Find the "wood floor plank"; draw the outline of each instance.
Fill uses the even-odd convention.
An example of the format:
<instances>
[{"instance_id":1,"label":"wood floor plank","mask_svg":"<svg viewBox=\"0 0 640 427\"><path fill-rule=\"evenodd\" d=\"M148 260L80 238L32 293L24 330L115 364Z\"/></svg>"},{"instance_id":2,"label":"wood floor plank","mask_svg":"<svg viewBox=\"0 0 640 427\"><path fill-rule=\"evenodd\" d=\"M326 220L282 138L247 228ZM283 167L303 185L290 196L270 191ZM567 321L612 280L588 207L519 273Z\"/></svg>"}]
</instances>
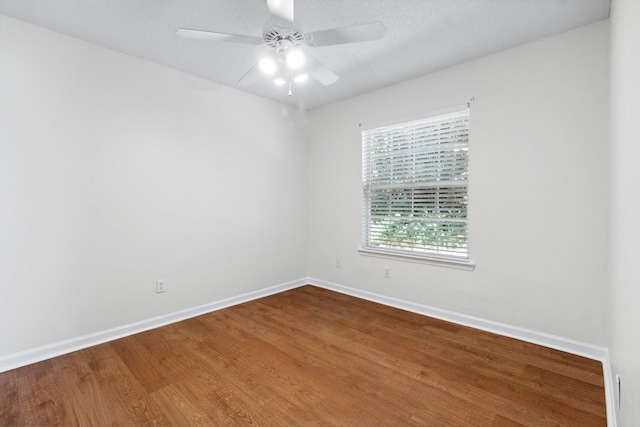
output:
<instances>
[{"instance_id":1,"label":"wood floor plank","mask_svg":"<svg viewBox=\"0 0 640 427\"><path fill-rule=\"evenodd\" d=\"M396 388L404 383L399 379L404 377L403 373L411 372L413 383L417 379L431 378L421 366L412 366L402 365L402 359L390 358L398 348L381 348L382 342L369 343L361 347L354 331L347 331L342 328L335 329L331 327L322 326L322 329L315 330L313 326L302 321L303 313L297 313L294 317L298 320L297 325L308 332L317 334L316 339L334 344L332 347L325 347L326 351L346 347L358 354L339 354L333 357L341 359L358 357L358 362L350 364L349 369L353 371L360 369L366 361L373 362L377 372L383 367L387 368L389 372L384 377L393 379L390 383L385 385L387 390L392 390L391 396L397 396L400 391ZM471 415L471 419L482 419L479 413L480 409L476 408L473 401L456 400L450 397L449 405L459 410L461 406L465 408L463 412ZM287 319L288 313L281 312L279 313L265 313L262 322L275 322L282 321L287 324L293 324ZM360 373L360 380L370 377L375 374L369 372ZM426 387L420 387L417 394L414 389L413 395L426 392ZM408 405L415 404L409 396L404 403ZM299 310L288 305L285 311L294 311ZM342 331L343 337L337 336L336 331ZM441 387L438 393L446 393L446 390ZM350 378L350 383L358 383L354 378ZM390 360L394 362L390 364L386 364ZM303 342L307 340L292 340ZM432 375L439 376L434 371ZM375 356L372 360L366 359ZM424 404L423 401L417 404Z\"/></svg>"},{"instance_id":2,"label":"wood floor plank","mask_svg":"<svg viewBox=\"0 0 640 427\"><path fill-rule=\"evenodd\" d=\"M519 360L529 365L536 366L583 381L599 386L603 386L602 362L585 358L577 357L571 354L561 351L541 346L536 346L526 342L496 335L488 332L476 330L472 328L462 328L459 336L471 345L487 348L494 352L500 351L503 356L515 360ZM508 340L508 345L503 341Z\"/></svg>"},{"instance_id":3,"label":"wood floor plank","mask_svg":"<svg viewBox=\"0 0 640 427\"><path fill-rule=\"evenodd\" d=\"M368 419L371 424L384 419L391 419L395 417L394 411L381 411L379 406L371 401L371 395L381 390L372 391L367 389L367 379L373 378L370 371L358 378L366 381L353 381L350 377L355 371L365 369L360 362L352 365L346 370L322 359L322 357L314 354L317 350L317 343L310 348L297 348L295 344L306 340L297 339L293 330L288 330L286 336L290 338L287 342L281 342L278 347L272 346L270 351L262 351L256 354L260 357L253 362L254 366L271 375L267 380L278 385L279 393L287 395L291 399L295 401L302 399L305 406L322 409L320 413L315 416L326 418L329 414L340 413L341 408L361 413L361 417ZM292 365L284 377L274 366L283 363ZM233 336L237 336L242 333L240 325L239 330L227 329ZM244 319L249 318L240 316L236 320L246 327L247 323ZM339 424L339 420L333 420L331 425ZM330 348L324 348L325 352L332 352ZM251 370L251 361L246 368Z\"/></svg>"},{"instance_id":4,"label":"wood floor plank","mask_svg":"<svg viewBox=\"0 0 640 427\"><path fill-rule=\"evenodd\" d=\"M533 420L533 425L545 425L549 422L548 415L552 413L565 422L583 422L588 425L589 421L584 420L584 411L565 407L560 403L553 401L547 402L533 390L521 387L513 390L507 383L499 379L480 375L467 371L465 384L481 384L480 389L466 390L470 397L487 390L499 391L497 398L501 395L506 396L515 393L521 394L523 401L528 402L530 407L525 406L521 408L529 419ZM366 350L371 354L380 351L383 356L394 351L400 346L389 346L385 348L383 343L368 342L362 347L377 349L372 351ZM452 368L455 372L455 367L448 366L446 361L437 361L435 372L431 375L438 376ZM354 331L349 332L352 347L357 348L362 337L357 337ZM512 345L520 345L520 342L491 334L494 337ZM602 410L597 418L594 425L600 425L604 421ZM417 367L404 365L400 370L409 371ZM300 308L289 305L285 310L294 311ZM509 405L503 404L508 410L512 409ZM430 365L434 365L436 361L432 359ZM506 411L510 415L519 415ZM383 357L378 358L384 363ZM269 303L267 298L263 303ZM599 394L603 396L602 389ZM485 395L486 400L490 397Z\"/></svg>"},{"instance_id":5,"label":"wood floor plank","mask_svg":"<svg viewBox=\"0 0 640 427\"><path fill-rule=\"evenodd\" d=\"M201 341L190 341L189 336L180 332L189 328L175 328L170 324L166 334L164 328L146 332L137 336L138 341L142 343L149 352L154 354L159 364L155 368L172 380L170 386L179 385L182 389L181 394L189 394L199 399L201 407L214 422L212 425L225 425L225 420L228 420L230 411L227 404L218 391L226 385L220 379L220 384L215 388L210 387L208 383L200 380L199 369L193 368L193 364L197 365L197 361L193 361L193 357L189 357L190 352L197 351L197 345ZM173 411L164 410L170 420L182 419L183 415L169 413ZM159 397L153 393L153 398L157 401Z\"/></svg>"},{"instance_id":6,"label":"wood floor plank","mask_svg":"<svg viewBox=\"0 0 640 427\"><path fill-rule=\"evenodd\" d=\"M167 419L159 408L154 403L144 388L131 373L128 368L118 356L109 343L88 348L83 351L99 385L109 410L109 415L115 419L114 424L145 425L170 425Z\"/></svg>"},{"instance_id":7,"label":"wood floor plank","mask_svg":"<svg viewBox=\"0 0 640 427\"><path fill-rule=\"evenodd\" d=\"M147 392L151 392L167 386L171 384L171 380L167 378L164 370L157 369L160 363L153 353L149 352L142 343L138 335L134 335L127 340L117 340L109 343L140 384L144 387Z\"/></svg>"},{"instance_id":8,"label":"wood floor plank","mask_svg":"<svg viewBox=\"0 0 640 427\"><path fill-rule=\"evenodd\" d=\"M395 343L398 348L405 349L408 357L417 357L416 351L430 358L453 362L464 366L472 372L489 377L499 378L506 383L513 384L561 401L565 401L568 395L571 401L579 401L583 409L595 414L600 414L603 403L602 388L579 380L525 364L520 360L515 360L499 356L485 349L461 346L453 343L451 339L444 340L433 337L422 344L413 337L413 341L405 334L396 328L388 328L384 325L377 324L364 330L368 333L391 343ZM412 347L411 342L416 342Z\"/></svg>"},{"instance_id":9,"label":"wood floor plank","mask_svg":"<svg viewBox=\"0 0 640 427\"><path fill-rule=\"evenodd\" d=\"M47 360L17 370L17 376L19 387L20 413L19 424L24 425L46 426L51 425L71 425L64 403L64 395L59 385L55 380L55 375L52 362Z\"/></svg>"},{"instance_id":10,"label":"wood floor plank","mask_svg":"<svg viewBox=\"0 0 640 427\"><path fill-rule=\"evenodd\" d=\"M216 412L205 409L207 405L202 405L199 399L191 393L180 383L170 384L158 390L151 392L151 396L158 406L158 407L165 408L164 412L170 424L176 426L209 426L222 425L224 420L216 416Z\"/></svg>"},{"instance_id":11,"label":"wood floor plank","mask_svg":"<svg viewBox=\"0 0 640 427\"><path fill-rule=\"evenodd\" d=\"M523 425L521 424L506 418L500 415L496 415L495 419L491 425L491 427L523 427Z\"/></svg>"},{"instance_id":12,"label":"wood floor plank","mask_svg":"<svg viewBox=\"0 0 640 427\"><path fill-rule=\"evenodd\" d=\"M0 425L120 425L141 426L158 425L371 426L490 426L495 427L606 426L602 366L599 362L482 331L415 314L312 286L298 288L4 373L0 373Z\"/></svg>"},{"instance_id":13,"label":"wood floor plank","mask_svg":"<svg viewBox=\"0 0 640 427\"><path fill-rule=\"evenodd\" d=\"M535 383L536 389L542 393L566 404L577 404L583 409L595 415L599 415L605 402L602 393L602 386L592 384L564 375L541 368L528 365L526 368L524 377L528 378Z\"/></svg>"},{"instance_id":14,"label":"wood floor plank","mask_svg":"<svg viewBox=\"0 0 640 427\"><path fill-rule=\"evenodd\" d=\"M12 426L19 425L20 409L19 392L17 376L17 370L8 371L0 383L0 425L5 426Z\"/></svg>"},{"instance_id":15,"label":"wood floor plank","mask_svg":"<svg viewBox=\"0 0 640 427\"><path fill-rule=\"evenodd\" d=\"M69 417L69 424L83 426L97 425L107 420L116 421L110 417L109 406L103 396L103 389L99 384L84 356L87 352L81 351L72 353L52 359L51 361L56 381L64 392L64 404Z\"/></svg>"},{"instance_id":16,"label":"wood floor plank","mask_svg":"<svg viewBox=\"0 0 640 427\"><path fill-rule=\"evenodd\" d=\"M275 396L279 395L289 402L289 409L301 407L306 408L314 416L305 418L329 421L335 408L326 404L329 395L336 392L335 385L330 376L315 375L315 370L306 370L298 354L294 354L246 333L242 328L237 327L232 318L227 318L223 329L217 332L218 340L214 343L205 343L210 350L234 355L234 365L229 370L232 374L234 381L241 381L246 383L246 389L251 389L255 395L256 390L265 390L261 395L268 396ZM240 348L236 347L239 337L245 340L247 345ZM289 368L285 370L280 368L284 363Z\"/></svg>"},{"instance_id":17,"label":"wood floor plank","mask_svg":"<svg viewBox=\"0 0 640 427\"><path fill-rule=\"evenodd\" d=\"M203 396L210 402L209 410L221 419L222 425L249 424L270 425L267 418L274 415L255 410L253 405L260 404L263 395L271 396L275 393L265 393L264 386L247 375L246 371L238 369L237 355L233 353L226 354L218 350L223 337L219 335L209 335L206 328L198 319L190 319L189 328L184 330L185 338L181 341L186 351L176 350L175 355L179 363L186 368L187 373L180 378L180 382L193 394ZM197 337L203 334L210 336L215 336L215 346L209 346Z\"/></svg>"}]
</instances>

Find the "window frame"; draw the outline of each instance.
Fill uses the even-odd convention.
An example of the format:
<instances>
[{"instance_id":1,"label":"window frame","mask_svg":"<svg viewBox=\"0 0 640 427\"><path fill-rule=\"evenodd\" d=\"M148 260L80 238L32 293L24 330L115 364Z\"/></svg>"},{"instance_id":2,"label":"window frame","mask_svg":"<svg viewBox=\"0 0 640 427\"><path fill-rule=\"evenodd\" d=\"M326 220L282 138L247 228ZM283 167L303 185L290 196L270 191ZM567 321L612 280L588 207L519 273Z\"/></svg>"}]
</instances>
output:
<instances>
[{"instance_id":1,"label":"window frame","mask_svg":"<svg viewBox=\"0 0 640 427\"><path fill-rule=\"evenodd\" d=\"M357 249L361 255L386 258L468 270L474 270L475 264L470 261L469 226L469 181L468 177L469 145L471 130L471 118L470 103L464 105L381 124L361 127L363 207L361 220L362 228L362 245ZM466 120L464 152L464 170L452 172L453 180L442 180L443 170L438 168L434 178L427 178L428 174L417 178L409 177L409 173L395 174L400 169L394 159L391 170L393 177L385 181L377 169L366 162L371 162L372 149L369 147L375 134L382 135L391 141L384 148L394 149L402 157L409 158L413 171L418 170L422 173L426 167L414 168L417 162L415 151L436 148L436 144L421 139L416 143L404 144L400 148L391 133L399 131L411 132L415 127L433 124L441 124L446 120L460 120ZM372 223L372 203L381 203L374 200L373 194L379 194L383 187L389 188L391 193L405 192L403 199L410 200L412 211L397 223L407 222L411 223L423 222L422 233L426 232L426 222L447 224L450 228L453 224L463 224L464 234L463 250L459 251L460 255L454 255L456 250L446 252L447 243L443 244L437 238L433 240L432 251L427 248L427 244L420 245L416 243L419 239L410 233L410 240L403 240L401 245L396 239L394 248L390 240L385 241L391 246L384 247L384 239L372 244L372 230L377 226ZM454 215L441 217L441 204L437 199L438 195L445 191L454 193L464 187L463 198L465 202L457 202L464 205L464 216L462 220ZM414 217L414 206L420 198L423 203L431 203L434 214L433 218L423 217ZM435 159L440 160L443 151L447 160L455 161L455 154L446 150L438 150L425 159L429 161ZM389 201L389 206L394 205L387 217L404 215L400 202ZM430 191L436 194L431 202L426 194ZM376 152L378 160L388 160ZM420 159L424 162L425 156Z\"/></svg>"}]
</instances>

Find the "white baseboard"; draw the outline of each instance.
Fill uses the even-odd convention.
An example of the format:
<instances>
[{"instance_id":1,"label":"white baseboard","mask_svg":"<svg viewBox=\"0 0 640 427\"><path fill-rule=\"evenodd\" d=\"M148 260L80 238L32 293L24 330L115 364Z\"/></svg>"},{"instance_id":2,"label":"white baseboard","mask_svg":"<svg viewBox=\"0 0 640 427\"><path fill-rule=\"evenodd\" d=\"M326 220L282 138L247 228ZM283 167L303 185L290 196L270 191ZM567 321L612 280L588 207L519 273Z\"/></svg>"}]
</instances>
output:
<instances>
[{"instance_id":1,"label":"white baseboard","mask_svg":"<svg viewBox=\"0 0 640 427\"><path fill-rule=\"evenodd\" d=\"M0 357L0 372L3 372L110 341L225 308L299 287L308 284L423 315L486 331L559 350L600 361L603 365L608 426L615 427L615 409L614 386L607 348L597 346L565 338L445 310L358 289L311 277L304 278L276 285L180 311L84 336Z\"/></svg>"},{"instance_id":2,"label":"white baseboard","mask_svg":"<svg viewBox=\"0 0 640 427\"><path fill-rule=\"evenodd\" d=\"M615 401L613 392L614 387L607 348L549 334L471 316L399 299L346 286L311 277L307 278L309 284L374 302L408 311L427 316L478 329L536 344L599 361L603 364L603 370L607 417L607 426L616 427L615 414Z\"/></svg>"},{"instance_id":3,"label":"white baseboard","mask_svg":"<svg viewBox=\"0 0 640 427\"><path fill-rule=\"evenodd\" d=\"M424 305L358 289L310 277L306 280L313 285L374 302L423 315L486 331L555 349L597 360L603 360L607 355L607 349L605 348L519 327L514 326Z\"/></svg>"},{"instance_id":4,"label":"white baseboard","mask_svg":"<svg viewBox=\"0 0 640 427\"><path fill-rule=\"evenodd\" d=\"M0 357L0 372L3 372L79 350L127 336L153 329L166 325L256 299L275 294L307 284L308 280L304 278L276 285L187 309L102 331L71 339Z\"/></svg>"},{"instance_id":5,"label":"white baseboard","mask_svg":"<svg viewBox=\"0 0 640 427\"><path fill-rule=\"evenodd\" d=\"M614 376L610 359L608 353L606 358L603 362L604 384L605 388L606 404L608 427L617 427L617 418L618 408L616 394L617 396L617 384Z\"/></svg>"}]
</instances>

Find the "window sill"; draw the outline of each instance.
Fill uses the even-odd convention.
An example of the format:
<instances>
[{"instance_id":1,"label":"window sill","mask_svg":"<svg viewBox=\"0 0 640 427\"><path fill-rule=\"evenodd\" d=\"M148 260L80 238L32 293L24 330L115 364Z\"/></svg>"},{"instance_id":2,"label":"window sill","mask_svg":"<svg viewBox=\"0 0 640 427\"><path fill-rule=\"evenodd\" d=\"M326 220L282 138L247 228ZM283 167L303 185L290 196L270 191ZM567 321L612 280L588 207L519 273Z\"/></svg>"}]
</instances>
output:
<instances>
[{"instance_id":1,"label":"window sill","mask_svg":"<svg viewBox=\"0 0 640 427\"><path fill-rule=\"evenodd\" d=\"M475 267L474 263L466 261L458 261L424 256L404 254L360 247L358 251L360 255L390 259L401 261L426 264L436 266L472 271Z\"/></svg>"}]
</instances>

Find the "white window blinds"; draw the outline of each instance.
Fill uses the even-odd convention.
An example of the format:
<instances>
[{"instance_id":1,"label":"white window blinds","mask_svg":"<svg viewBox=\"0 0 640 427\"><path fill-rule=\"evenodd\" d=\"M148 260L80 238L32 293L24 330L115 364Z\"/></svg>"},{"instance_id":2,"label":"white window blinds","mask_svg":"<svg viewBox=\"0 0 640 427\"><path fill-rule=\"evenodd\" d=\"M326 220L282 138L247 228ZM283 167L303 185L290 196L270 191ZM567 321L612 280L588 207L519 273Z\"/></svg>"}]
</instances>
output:
<instances>
[{"instance_id":1,"label":"white window blinds","mask_svg":"<svg viewBox=\"0 0 640 427\"><path fill-rule=\"evenodd\" d=\"M454 113L363 131L363 183L364 197L363 232L364 248L383 251L464 261L468 260L468 234L467 209L469 122L469 109Z\"/></svg>"}]
</instances>

